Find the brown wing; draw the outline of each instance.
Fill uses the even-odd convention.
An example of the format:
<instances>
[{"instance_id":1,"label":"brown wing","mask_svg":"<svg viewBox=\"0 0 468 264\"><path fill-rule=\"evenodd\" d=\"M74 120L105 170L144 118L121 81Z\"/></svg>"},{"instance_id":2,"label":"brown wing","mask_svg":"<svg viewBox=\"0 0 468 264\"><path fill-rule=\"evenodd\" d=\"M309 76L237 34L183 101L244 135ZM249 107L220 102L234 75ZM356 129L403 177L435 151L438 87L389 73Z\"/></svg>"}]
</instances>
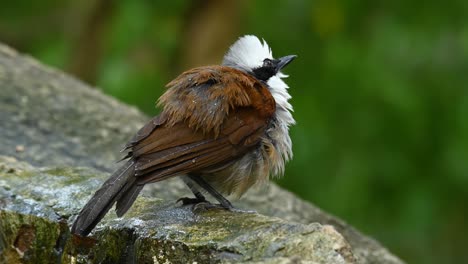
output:
<instances>
[{"instance_id":1,"label":"brown wing","mask_svg":"<svg viewBox=\"0 0 468 264\"><path fill-rule=\"evenodd\" d=\"M206 168L213 172L218 168L222 168L236 158L242 155L259 143L274 112L275 106L274 100L265 85L249 75L227 67L215 66L195 69L183 74L169 84L170 88L160 99L160 103L163 107L163 113L155 118L138 133L127 146L130 151L129 156L133 157L136 161L135 173L140 184L158 181L177 175L193 172L203 172Z\"/></svg>"},{"instance_id":2,"label":"brown wing","mask_svg":"<svg viewBox=\"0 0 468 264\"><path fill-rule=\"evenodd\" d=\"M267 124L267 120L260 118L256 115L251 116L251 108L244 108L232 114L225 122L225 126L218 137L214 137L213 133L209 134L205 134L201 131L195 132L184 123L179 123L173 126L158 128L145 140L135 146L133 154L136 159L135 174L138 178L139 183L145 183L163 180L173 176L193 172L202 172L208 168L212 171L216 171L217 168L222 168L234 159L245 153L250 149L258 144L264 134ZM143 142L150 142L151 148Z\"/></svg>"}]
</instances>

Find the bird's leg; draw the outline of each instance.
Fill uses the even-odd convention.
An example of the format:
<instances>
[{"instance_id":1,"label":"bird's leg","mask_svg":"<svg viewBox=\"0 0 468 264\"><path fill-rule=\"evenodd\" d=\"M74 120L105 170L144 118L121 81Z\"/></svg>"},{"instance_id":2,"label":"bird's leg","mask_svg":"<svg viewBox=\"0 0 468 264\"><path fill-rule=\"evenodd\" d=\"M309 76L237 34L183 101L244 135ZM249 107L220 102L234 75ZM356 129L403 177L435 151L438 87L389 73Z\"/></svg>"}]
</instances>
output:
<instances>
[{"instance_id":1,"label":"bird's leg","mask_svg":"<svg viewBox=\"0 0 468 264\"><path fill-rule=\"evenodd\" d=\"M195 204L202 203L208 203L208 202L205 197L197 188L189 178L183 177L183 180L184 182L189 188L195 196L195 198L184 197L180 198L175 203L182 202L183 205Z\"/></svg>"},{"instance_id":2,"label":"bird's leg","mask_svg":"<svg viewBox=\"0 0 468 264\"><path fill-rule=\"evenodd\" d=\"M196 183L202 188L212 195L220 204L224 209L232 210L234 208L230 201L225 198L201 177L199 177L195 175L188 175L188 176L192 181Z\"/></svg>"}]
</instances>

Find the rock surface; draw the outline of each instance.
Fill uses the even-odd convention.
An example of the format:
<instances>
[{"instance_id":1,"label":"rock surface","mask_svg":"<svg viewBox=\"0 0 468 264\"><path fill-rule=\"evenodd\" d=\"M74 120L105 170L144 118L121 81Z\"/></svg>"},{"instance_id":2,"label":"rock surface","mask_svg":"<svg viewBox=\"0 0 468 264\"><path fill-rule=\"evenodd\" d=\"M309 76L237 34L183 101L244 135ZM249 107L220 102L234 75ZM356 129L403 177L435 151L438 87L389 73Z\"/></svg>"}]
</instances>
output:
<instances>
[{"instance_id":1,"label":"rock surface","mask_svg":"<svg viewBox=\"0 0 468 264\"><path fill-rule=\"evenodd\" d=\"M340 220L272 184L263 189L250 191L243 199L234 203L238 208L253 209L259 213L235 213L218 210L194 212L190 206L182 206L175 204L177 198L189 195L183 184L176 179L148 186L127 215L118 219L113 212L109 213L89 238L84 239L71 236L68 230L76 214L95 190L118 165L114 162L121 157L120 148L148 118L133 108L122 104L111 98L60 72L47 67L0 44L0 142L0 215L0 263L132 263L230 263L403 263L372 239L363 235Z\"/></svg>"}]
</instances>

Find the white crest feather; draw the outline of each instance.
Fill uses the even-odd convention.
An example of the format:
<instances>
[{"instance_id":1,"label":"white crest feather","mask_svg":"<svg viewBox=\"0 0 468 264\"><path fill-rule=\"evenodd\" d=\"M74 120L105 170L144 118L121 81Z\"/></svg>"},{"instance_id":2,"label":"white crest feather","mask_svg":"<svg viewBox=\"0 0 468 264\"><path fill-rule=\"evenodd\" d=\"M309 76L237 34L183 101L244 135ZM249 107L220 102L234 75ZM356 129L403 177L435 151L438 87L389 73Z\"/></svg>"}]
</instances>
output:
<instances>
[{"instance_id":1,"label":"white crest feather","mask_svg":"<svg viewBox=\"0 0 468 264\"><path fill-rule=\"evenodd\" d=\"M261 41L255 36L251 35L247 35L238 39L230 48L226 55L224 56L223 65L242 69L248 71L252 70L254 68L262 66L264 59L267 58L272 59L272 53L270 48L265 40Z\"/></svg>"}]
</instances>

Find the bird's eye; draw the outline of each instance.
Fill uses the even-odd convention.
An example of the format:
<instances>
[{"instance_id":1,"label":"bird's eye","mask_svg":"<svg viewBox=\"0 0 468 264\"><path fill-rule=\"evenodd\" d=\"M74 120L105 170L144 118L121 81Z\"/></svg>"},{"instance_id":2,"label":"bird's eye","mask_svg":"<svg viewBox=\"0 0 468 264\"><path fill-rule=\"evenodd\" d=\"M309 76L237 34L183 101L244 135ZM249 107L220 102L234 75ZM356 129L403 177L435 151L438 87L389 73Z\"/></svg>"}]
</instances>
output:
<instances>
[{"instance_id":1,"label":"bird's eye","mask_svg":"<svg viewBox=\"0 0 468 264\"><path fill-rule=\"evenodd\" d=\"M263 63L263 67L273 67L273 63L272 60L267 58L268 59L264 59Z\"/></svg>"}]
</instances>

